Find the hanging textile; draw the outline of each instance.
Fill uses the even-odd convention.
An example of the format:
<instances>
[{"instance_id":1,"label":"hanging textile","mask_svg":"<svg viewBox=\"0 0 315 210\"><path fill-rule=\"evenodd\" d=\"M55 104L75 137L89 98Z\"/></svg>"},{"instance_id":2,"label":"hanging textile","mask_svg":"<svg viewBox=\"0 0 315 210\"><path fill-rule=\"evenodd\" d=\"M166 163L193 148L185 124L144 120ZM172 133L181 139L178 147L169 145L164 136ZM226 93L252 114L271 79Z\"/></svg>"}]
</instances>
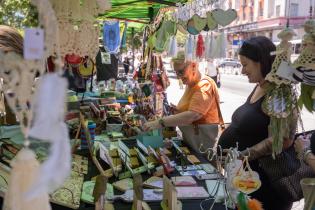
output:
<instances>
[{"instance_id":1,"label":"hanging textile","mask_svg":"<svg viewBox=\"0 0 315 210\"><path fill-rule=\"evenodd\" d=\"M126 44L127 32L127 21L125 21L124 26L123 32L121 40L121 44L120 48L123 49L121 48L126 48Z\"/></svg>"},{"instance_id":2,"label":"hanging textile","mask_svg":"<svg viewBox=\"0 0 315 210\"><path fill-rule=\"evenodd\" d=\"M204 37L200 34L199 33L196 47L196 54L197 58L201 59L204 55L205 49L203 38Z\"/></svg>"},{"instance_id":3,"label":"hanging textile","mask_svg":"<svg viewBox=\"0 0 315 210\"><path fill-rule=\"evenodd\" d=\"M107 52L108 52L111 54L115 54L119 52L120 40L120 34L119 21L106 21L104 22L103 33L103 40L104 46Z\"/></svg>"},{"instance_id":4,"label":"hanging textile","mask_svg":"<svg viewBox=\"0 0 315 210\"><path fill-rule=\"evenodd\" d=\"M112 78L116 79L118 74L118 59L116 55L107 53L104 48L105 47L100 47L100 49L96 57L96 69L97 69L96 73L97 77L97 81L104 81L108 80Z\"/></svg>"},{"instance_id":5,"label":"hanging textile","mask_svg":"<svg viewBox=\"0 0 315 210\"><path fill-rule=\"evenodd\" d=\"M169 57L175 57L177 54L177 43L176 36L172 36L170 40L168 54Z\"/></svg>"},{"instance_id":6,"label":"hanging textile","mask_svg":"<svg viewBox=\"0 0 315 210\"><path fill-rule=\"evenodd\" d=\"M211 57L214 58L219 58L226 57L226 40L225 33L223 32L219 34L214 41L214 42L211 48Z\"/></svg>"},{"instance_id":7,"label":"hanging textile","mask_svg":"<svg viewBox=\"0 0 315 210\"><path fill-rule=\"evenodd\" d=\"M186 43L185 52L186 50L185 56L185 60L187 61L191 61L193 56L193 39L192 35L189 35Z\"/></svg>"}]
</instances>

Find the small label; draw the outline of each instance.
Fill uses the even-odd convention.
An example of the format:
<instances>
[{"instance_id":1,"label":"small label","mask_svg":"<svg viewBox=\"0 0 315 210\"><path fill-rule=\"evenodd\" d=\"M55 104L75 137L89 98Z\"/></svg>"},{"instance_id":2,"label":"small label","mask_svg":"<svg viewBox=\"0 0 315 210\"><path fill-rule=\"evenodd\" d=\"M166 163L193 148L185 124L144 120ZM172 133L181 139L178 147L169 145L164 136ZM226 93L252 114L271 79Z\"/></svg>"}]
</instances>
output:
<instances>
[{"instance_id":1,"label":"small label","mask_svg":"<svg viewBox=\"0 0 315 210\"><path fill-rule=\"evenodd\" d=\"M25 29L24 44L24 58L28 60L31 60L42 59L44 54L44 32L42 29L36 28L27 28Z\"/></svg>"},{"instance_id":2,"label":"small label","mask_svg":"<svg viewBox=\"0 0 315 210\"><path fill-rule=\"evenodd\" d=\"M102 64L111 64L111 59L110 54L105 52L101 52L101 58Z\"/></svg>"},{"instance_id":3,"label":"small label","mask_svg":"<svg viewBox=\"0 0 315 210\"><path fill-rule=\"evenodd\" d=\"M288 62L282 61L276 73L279 77L290 80L291 81L295 82L295 79L293 77L294 72L296 71L293 67L288 64Z\"/></svg>"}]
</instances>

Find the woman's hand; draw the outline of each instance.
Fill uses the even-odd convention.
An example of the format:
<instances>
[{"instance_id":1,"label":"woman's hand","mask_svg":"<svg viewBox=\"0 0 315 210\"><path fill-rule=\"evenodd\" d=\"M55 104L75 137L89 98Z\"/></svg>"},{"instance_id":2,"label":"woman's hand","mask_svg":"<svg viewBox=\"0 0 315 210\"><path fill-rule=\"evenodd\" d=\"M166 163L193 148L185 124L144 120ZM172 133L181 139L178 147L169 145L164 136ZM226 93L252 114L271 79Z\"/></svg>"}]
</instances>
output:
<instances>
[{"instance_id":1,"label":"woman's hand","mask_svg":"<svg viewBox=\"0 0 315 210\"><path fill-rule=\"evenodd\" d=\"M295 142L294 146L295 150L298 154L302 154L306 148L308 148L310 146L310 142L299 137Z\"/></svg>"},{"instance_id":2,"label":"woman's hand","mask_svg":"<svg viewBox=\"0 0 315 210\"><path fill-rule=\"evenodd\" d=\"M171 103L170 104L170 110L171 114L177 114L178 112L177 106Z\"/></svg>"},{"instance_id":3,"label":"woman's hand","mask_svg":"<svg viewBox=\"0 0 315 210\"><path fill-rule=\"evenodd\" d=\"M156 121L147 122L143 125L143 129L144 131L148 131L160 128L161 126L158 121L159 120L154 120Z\"/></svg>"}]
</instances>

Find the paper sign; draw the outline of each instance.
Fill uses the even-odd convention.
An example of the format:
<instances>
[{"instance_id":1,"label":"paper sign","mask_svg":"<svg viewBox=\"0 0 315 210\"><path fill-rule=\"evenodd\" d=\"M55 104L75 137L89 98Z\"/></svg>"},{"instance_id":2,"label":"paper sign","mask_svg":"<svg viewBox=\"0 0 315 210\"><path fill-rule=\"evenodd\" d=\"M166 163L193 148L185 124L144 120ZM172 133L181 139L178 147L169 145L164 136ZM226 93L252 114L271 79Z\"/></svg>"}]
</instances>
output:
<instances>
[{"instance_id":1,"label":"paper sign","mask_svg":"<svg viewBox=\"0 0 315 210\"><path fill-rule=\"evenodd\" d=\"M111 64L111 59L110 54L105 52L101 52L101 58L102 64Z\"/></svg>"},{"instance_id":2,"label":"paper sign","mask_svg":"<svg viewBox=\"0 0 315 210\"><path fill-rule=\"evenodd\" d=\"M36 28L27 28L25 29L24 44L24 58L28 60L42 59L44 55L44 32L42 29Z\"/></svg>"},{"instance_id":3,"label":"paper sign","mask_svg":"<svg viewBox=\"0 0 315 210\"><path fill-rule=\"evenodd\" d=\"M293 75L296 71L296 69L289 65L288 62L282 61L276 73L279 77L290 80L291 81L296 82L296 81L293 77Z\"/></svg>"}]
</instances>

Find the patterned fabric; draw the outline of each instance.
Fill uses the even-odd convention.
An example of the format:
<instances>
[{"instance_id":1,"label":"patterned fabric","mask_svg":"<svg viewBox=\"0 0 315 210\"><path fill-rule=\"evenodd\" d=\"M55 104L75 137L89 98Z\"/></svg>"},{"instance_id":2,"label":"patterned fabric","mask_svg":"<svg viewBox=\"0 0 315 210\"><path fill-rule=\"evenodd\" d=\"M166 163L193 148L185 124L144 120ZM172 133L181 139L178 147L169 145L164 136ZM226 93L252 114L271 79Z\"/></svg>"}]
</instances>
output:
<instances>
[{"instance_id":1,"label":"patterned fabric","mask_svg":"<svg viewBox=\"0 0 315 210\"><path fill-rule=\"evenodd\" d=\"M80 205L80 201L83 183L84 179L83 174L82 174L72 171L70 176L65 182L63 186L56 191L51 195L51 202L64 206L74 209L78 209Z\"/></svg>"},{"instance_id":2,"label":"patterned fabric","mask_svg":"<svg viewBox=\"0 0 315 210\"><path fill-rule=\"evenodd\" d=\"M115 54L119 52L120 40L120 34L119 21L106 21L104 22L103 33L103 38L104 46L107 52L108 52L111 54Z\"/></svg>"}]
</instances>

